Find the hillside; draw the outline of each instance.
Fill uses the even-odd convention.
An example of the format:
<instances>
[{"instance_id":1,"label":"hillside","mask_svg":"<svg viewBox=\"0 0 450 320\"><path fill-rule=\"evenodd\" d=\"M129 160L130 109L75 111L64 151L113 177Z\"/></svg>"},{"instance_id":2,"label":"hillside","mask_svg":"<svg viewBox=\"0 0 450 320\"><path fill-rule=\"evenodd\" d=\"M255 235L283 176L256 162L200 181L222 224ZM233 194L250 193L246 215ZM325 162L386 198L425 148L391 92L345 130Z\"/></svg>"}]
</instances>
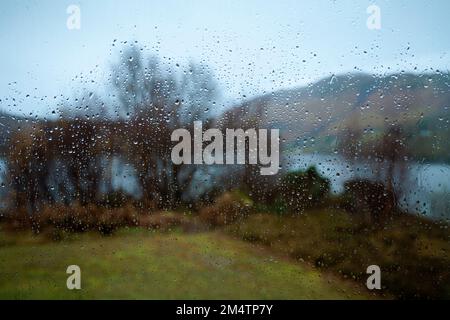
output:
<instances>
[{"instance_id":1,"label":"hillside","mask_svg":"<svg viewBox=\"0 0 450 320\"><path fill-rule=\"evenodd\" d=\"M371 76L367 74L357 73L329 77L304 87L276 92L249 100L227 113L239 114L243 122L257 115L262 121L260 126L280 128L287 148L300 147L308 151L332 152L343 130L349 127L370 135L377 135L390 125L397 124L403 126L415 151L415 156L423 160L450 161L447 151L449 147L450 135L448 114L450 106L450 73L418 74L403 73L380 77Z\"/></svg>"},{"instance_id":2,"label":"hillside","mask_svg":"<svg viewBox=\"0 0 450 320\"><path fill-rule=\"evenodd\" d=\"M216 121L224 127L241 123L241 127L252 126L257 122L263 127L279 128L284 139L284 149L301 148L305 152L317 151L329 154L335 150L344 129L351 128L359 130L369 138L375 137L393 124L399 124L404 128L414 157L419 161L428 161L450 162L450 126L449 120L450 100L450 73L435 72L431 74L417 74L405 73L377 76L361 73L346 74L328 77L304 87L278 91L248 100L237 106L231 108ZM11 132L16 129L31 125L30 119L0 111L0 150L2 154ZM33 119L34 124L43 119Z\"/></svg>"}]
</instances>

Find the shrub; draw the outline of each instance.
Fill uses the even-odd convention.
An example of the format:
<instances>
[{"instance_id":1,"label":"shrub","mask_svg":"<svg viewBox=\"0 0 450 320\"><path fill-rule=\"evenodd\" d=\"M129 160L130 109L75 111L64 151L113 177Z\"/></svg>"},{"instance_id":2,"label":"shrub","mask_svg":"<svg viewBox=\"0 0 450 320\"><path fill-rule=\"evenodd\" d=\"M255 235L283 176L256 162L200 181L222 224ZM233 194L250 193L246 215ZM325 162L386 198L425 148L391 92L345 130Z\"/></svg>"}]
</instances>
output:
<instances>
[{"instance_id":1,"label":"shrub","mask_svg":"<svg viewBox=\"0 0 450 320\"><path fill-rule=\"evenodd\" d=\"M221 226L230 224L243 217L248 215L253 204L250 198L239 191L236 190L231 192L226 192L216 199L215 203L213 205L202 208L199 215L201 220L211 226Z\"/></svg>"},{"instance_id":2,"label":"shrub","mask_svg":"<svg viewBox=\"0 0 450 320\"><path fill-rule=\"evenodd\" d=\"M40 233L44 231L50 234L57 234L61 230L65 232L84 232L90 230L98 230L104 234L110 234L119 227L139 225L139 216L133 206L129 204L118 208L106 208L101 206L91 205L84 206L77 203L68 206L61 204L50 205L42 207L39 212L31 215L24 212L9 215L5 221L11 229L22 229L31 228L36 233Z\"/></svg>"},{"instance_id":3,"label":"shrub","mask_svg":"<svg viewBox=\"0 0 450 320\"><path fill-rule=\"evenodd\" d=\"M355 180L347 181L344 185L345 193L344 191L343 200L344 208L348 210L349 212L357 214L367 222L378 224L386 220L387 217L397 210L395 204L393 192L388 191L382 183L366 180Z\"/></svg>"},{"instance_id":4,"label":"shrub","mask_svg":"<svg viewBox=\"0 0 450 320\"><path fill-rule=\"evenodd\" d=\"M99 203L99 205L110 208L117 208L122 207L131 202L132 198L128 195L120 191L113 191L115 192L110 192L103 195L101 200Z\"/></svg>"},{"instance_id":5,"label":"shrub","mask_svg":"<svg viewBox=\"0 0 450 320\"><path fill-rule=\"evenodd\" d=\"M39 212L31 215L22 210L12 215L5 216L3 219L6 227L13 230L28 229L32 229L36 233L43 233L48 239L58 240L62 239L64 234L67 234L92 230L98 231L102 234L107 235L114 233L118 229L124 227L144 227L148 229L167 230L180 226L187 231L195 231L203 228L196 223L198 222L179 213L169 212L155 212L137 208L129 203L119 207L111 208L95 205L87 205L83 206L78 203L74 203L69 206L61 204L50 205L42 207Z\"/></svg>"},{"instance_id":6,"label":"shrub","mask_svg":"<svg viewBox=\"0 0 450 320\"><path fill-rule=\"evenodd\" d=\"M153 229L165 231L170 230L176 227L181 226L187 226L189 223L188 219L184 216L180 214L166 211L163 211L152 214L146 215L141 215L139 218L139 225L145 228L149 229Z\"/></svg>"},{"instance_id":7,"label":"shrub","mask_svg":"<svg viewBox=\"0 0 450 320\"><path fill-rule=\"evenodd\" d=\"M330 188L330 184L329 180L321 176L317 171L315 167L311 167L304 171L299 171L288 173L282 180L280 187L280 193L282 198L290 210L296 212L302 212L306 209L315 206L319 206L325 203L328 197Z\"/></svg>"},{"instance_id":8,"label":"shrub","mask_svg":"<svg viewBox=\"0 0 450 320\"><path fill-rule=\"evenodd\" d=\"M102 214L102 208L93 205L83 206L78 203L74 203L72 206L58 205L46 206L42 208L40 212L33 215L32 216L37 225L35 230L39 230L47 226L52 226L70 232L83 232L95 227L99 216Z\"/></svg>"},{"instance_id":9,"label":"shrub","mask_svg":"<svg viewBox=\"0 0 450 320\"><path fill-rule=\"evenodd\" d=\"M280 215L285 214L289 212L289 209L286 201L284 201L282 197L280 196L279 196L274 199L272 203L262 203L256 202L254 206L254 211L260 213L274 213Z\"/></svg>"}]
</instances>

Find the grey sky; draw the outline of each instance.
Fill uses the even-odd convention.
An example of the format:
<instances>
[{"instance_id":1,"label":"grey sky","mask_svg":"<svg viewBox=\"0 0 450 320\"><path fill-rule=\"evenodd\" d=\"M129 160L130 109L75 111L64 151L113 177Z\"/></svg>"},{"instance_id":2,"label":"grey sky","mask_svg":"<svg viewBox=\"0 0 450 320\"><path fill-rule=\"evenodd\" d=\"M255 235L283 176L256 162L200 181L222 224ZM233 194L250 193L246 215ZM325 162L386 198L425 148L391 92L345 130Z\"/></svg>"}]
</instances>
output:
<instances>
[{"instance_id":1,"label":"grey sky","mask_svg":"<svg viewBox=\"0 0 450 320\"><path fill-rule=\"evenodd\" d=\"M189 59L206 62L213 70L223 90L225 101L239 101L243 95L248 97L280 89L303 85L329 75L357 71L382 74L403 70L417 72L438 70L447 71L450 67L450 42L448 42L450 2L446 0L424 1L354 1L350 0L338 1L323 0L319 1L140 1L95 0L85 1L46 0L32 1L2 0L0 6L0 107L7 111L23 114L48 114L62 98L73 96L76 91L86 87L107 95L109 91L105 85L113 62L118 59L121 41L136 41L150 53L158 54L163 60L184 64ZM372 2L381 8L381 30L369 30L366 26L367 14L366 9ZM81 30L67 30L67 8L72 3L81 8ZM116 38L116 47L111 46Z\"/></svg>"}]
</instances>

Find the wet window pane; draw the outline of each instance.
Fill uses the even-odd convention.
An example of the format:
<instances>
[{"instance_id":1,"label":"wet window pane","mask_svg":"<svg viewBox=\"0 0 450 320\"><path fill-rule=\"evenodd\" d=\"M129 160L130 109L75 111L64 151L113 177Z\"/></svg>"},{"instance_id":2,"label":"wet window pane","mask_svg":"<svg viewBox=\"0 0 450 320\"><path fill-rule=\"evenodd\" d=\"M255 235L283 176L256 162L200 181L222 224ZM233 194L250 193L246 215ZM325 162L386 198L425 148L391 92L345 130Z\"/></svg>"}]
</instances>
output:
<instances>
[{"instance_id":1,"label":"wet window pane","mask_svg":"<svg viewBox=\"0 0 450 320\"><path fill-rule=\"evenodd\" d=\"M450 123L450 46L448 39L450 2L444 1L266 1L53 1L2 1L0 9L0 299L19 299L435 299L450 298Z\"/></svg>"}]
</instances>

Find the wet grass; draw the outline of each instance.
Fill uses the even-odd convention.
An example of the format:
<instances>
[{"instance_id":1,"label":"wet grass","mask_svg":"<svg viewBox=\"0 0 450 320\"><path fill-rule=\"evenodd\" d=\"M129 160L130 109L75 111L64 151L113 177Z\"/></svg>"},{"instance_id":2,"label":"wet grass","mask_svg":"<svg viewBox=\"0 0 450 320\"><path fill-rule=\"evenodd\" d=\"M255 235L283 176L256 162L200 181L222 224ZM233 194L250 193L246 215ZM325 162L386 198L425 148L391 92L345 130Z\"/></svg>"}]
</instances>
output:
<instances>
[{"instance_id":1,"label":"wet grass","mask_svg":"<svg viewBox=\"0 0 450 320\"><path fill-rule=\"evenodd\" d=\"M357 217L340 210L324 209L322 210L312 210L300 216L281 216L273 214L255 214L244 221L226 228L229 233L248 242L263 245L272 251L299 261L307 263L319 270L331 272L345 278L353 279L360 283L367 279L366 268L374 264L381 267L382 293L393 294L400 298L450 298L450 229L446 222L433 222L416 216L406 215L388 221L384 227L376 227L360 222Z\"/></svg>"},{"instance_id":2,"label":"wet grass","mask_svg":"<svg viewBox=\"0 0 450 320\"><path fill-rule=\"evenodd\" d=\"M5 299L166 299L345 299L366 298L370 296L365 289L352 283L313 269L304 264L277 257L259 247L239 240L235 240L219 232L213 232L189 234L176 232L168 233L158 233L132 228L107 237L91 233L66 235L61 242L52 242L42 236L36 236L26 233L0 233L0 298ZM72 264L80 265L82 290L67 290L66 285L66 267Z\"/></svg>"}]
</instances>

